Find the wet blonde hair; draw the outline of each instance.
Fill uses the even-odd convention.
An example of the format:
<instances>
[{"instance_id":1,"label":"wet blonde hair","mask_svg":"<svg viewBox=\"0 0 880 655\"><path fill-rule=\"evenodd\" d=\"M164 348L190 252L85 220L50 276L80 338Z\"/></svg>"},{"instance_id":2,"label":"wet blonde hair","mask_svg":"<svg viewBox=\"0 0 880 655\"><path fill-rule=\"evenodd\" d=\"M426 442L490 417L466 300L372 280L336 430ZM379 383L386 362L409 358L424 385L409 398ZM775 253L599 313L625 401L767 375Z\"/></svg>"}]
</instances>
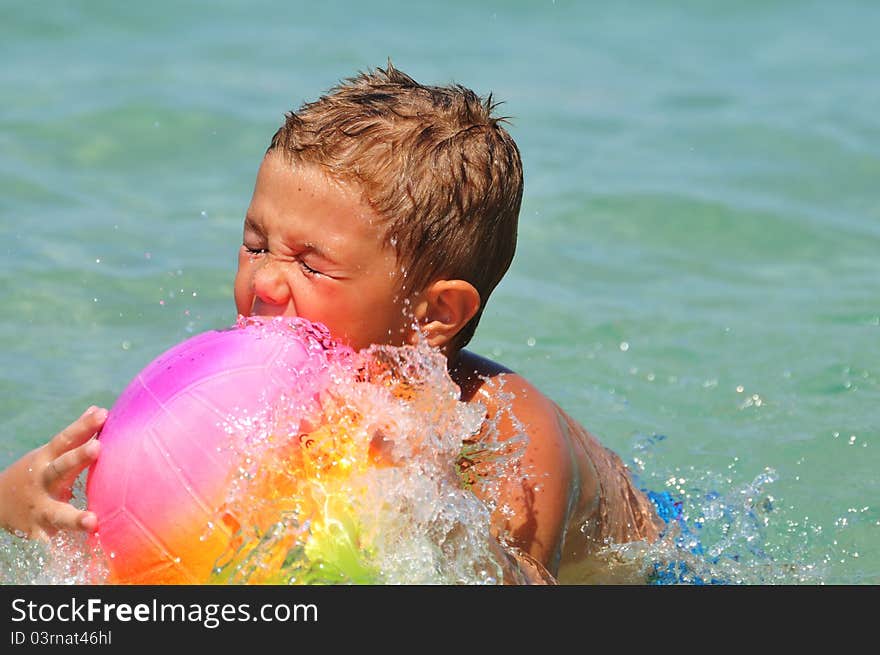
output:
<instances>
[{"instance_id":1,"label":"wet blonde hair","mask_svg":"<svg viewBox=\"0 0 880 655\"><path fill-rule=\"evenodd\" d=\"M490 95L484 99L462 85L424 86L390 64L385 68L361 73L340 83L316 101L303 104L298 111L287 113L267 151L281 151L291 162L319 165L330 177L358 183L371 207L387 221L385 242L393 248L405 272L401 285L402 294L417 293L437 279L462 279L474 285L480 296L480 309L456 337L454 346L463 347L472 337L489 296L511 264L516 247L517 225L523 190L523 173L519 149L502 125L507 118L492 115L497 106Z\"/></svg>"}]
</instances>

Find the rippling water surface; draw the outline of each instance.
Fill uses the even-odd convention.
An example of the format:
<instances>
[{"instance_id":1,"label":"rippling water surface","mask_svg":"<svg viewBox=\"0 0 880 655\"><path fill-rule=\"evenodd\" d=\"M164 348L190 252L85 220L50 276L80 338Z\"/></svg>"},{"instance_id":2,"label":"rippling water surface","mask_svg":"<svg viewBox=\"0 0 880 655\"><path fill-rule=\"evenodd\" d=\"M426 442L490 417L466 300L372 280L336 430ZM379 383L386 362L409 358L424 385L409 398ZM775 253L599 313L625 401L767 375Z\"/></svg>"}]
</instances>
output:
<instances>
[{"instance_id":1,"label":"rippling water surface","mask_svg":"<svg viewBox=\"0 0 880 655\"><path fill-rule=\"evenodd\" d=\"M880 403L880 87L879 5L871 2L739 2L720 8L688 0L607 4L566 2L412 3L403 10L393 3L251 3L211 8L162 0L144 6L86 1L0 8L5 66L0 71L0 278L4 304L0 319L0 464L39 444L91 404L110 405L131 377L159 353L192 334L234 322L231 283L242 224L259 159L284 112L319 94L341 78L388 60L424 83L459 82L501 99L525 162L526 182L517 258L487 308L473 347L527 375L629 462L647 489L672 492L712 557L736 552L741 566L721 572L748 583L877 584L880 580L880 538L878 410Z\"/></svg>"}]
</instances>

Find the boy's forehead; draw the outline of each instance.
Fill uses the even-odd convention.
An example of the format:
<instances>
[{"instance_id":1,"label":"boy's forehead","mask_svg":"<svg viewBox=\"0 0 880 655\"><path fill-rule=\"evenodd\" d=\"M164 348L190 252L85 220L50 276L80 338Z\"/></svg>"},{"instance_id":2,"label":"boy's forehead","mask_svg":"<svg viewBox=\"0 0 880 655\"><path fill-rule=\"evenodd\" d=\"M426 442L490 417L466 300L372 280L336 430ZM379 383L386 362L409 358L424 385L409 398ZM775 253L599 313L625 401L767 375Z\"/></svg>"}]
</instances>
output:
<instances>
[{"instance_id":1,"label":"boy's forehead","mask_svg":"<svg viewBox=\"0 0 880 655\"><path fill-rule=\"evenodd\" d=\"M367 198L361 185L354 179L345 179L330 173L320 165L306 162L298 162L280 153L271 150L264 158L258 172L257 184L263 183L264 190L292 193L299 195L305 194L348 206L352 208L358 207L364 212L364 218L371 222L376 222L379 217L373 209Z\"/></svg>"},{"instance_id":2,"label":"boy's forehead","mask_svg":"<svg viewBox=\"0 0 880 655\"><path fill-rule=\"evenodd\" d=\"M333 176L316 164L296 162L281 154L270 150L261 163L252 200L245 220L255 227L265 229L263 223L273 217L292 230L303 227L338 242L367 238L381 246L387 236L388 222L370 204L358 183Z\"/></svg>"}]
</instances>

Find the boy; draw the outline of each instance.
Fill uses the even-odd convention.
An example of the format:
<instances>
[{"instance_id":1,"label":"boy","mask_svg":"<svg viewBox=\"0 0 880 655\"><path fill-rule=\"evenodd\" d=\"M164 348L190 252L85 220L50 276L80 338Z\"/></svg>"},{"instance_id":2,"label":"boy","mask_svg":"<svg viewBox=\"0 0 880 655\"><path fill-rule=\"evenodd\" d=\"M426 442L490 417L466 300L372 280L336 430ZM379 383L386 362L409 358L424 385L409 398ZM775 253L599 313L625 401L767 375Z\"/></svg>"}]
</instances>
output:
<instances>
[{"instance_id":1,"label":"boy","mask_svg":"<svg viewBox=\"0 0 880 655\"><path fill-rule=\"evenodd\" d=\"M493 532L520 566L508 581L583 581L592 555L609 541L656 540L662 526L648 499L635 488L623 463L525 379L501 365L465 350L491 293L512 262L524 179L518 148L492 112L495 106L462 86L425 87L390 65L345 81L328 94L290 114L273 137L258 172L252 199L246 215L233 294L240 315L295 315L325 324L336 338L358 349L374 344L403 345L423 340L446 355L449 373L461 390L461 401L485 406L487 426L496 420L504 439L525 432L529 440L519 463L520 477L505 480L491 500ZM98 454L89 437L101 427L105 412L94 410L30 456L42 477L26 496L43 514L31 523L21 511L14 521L0 512L4 524L34 535L60 528L94 529L96 517L57 505L68 498L71 479ZM9 487L13 474L6 473L0 488Z\"/></svg>"}]
</instances>

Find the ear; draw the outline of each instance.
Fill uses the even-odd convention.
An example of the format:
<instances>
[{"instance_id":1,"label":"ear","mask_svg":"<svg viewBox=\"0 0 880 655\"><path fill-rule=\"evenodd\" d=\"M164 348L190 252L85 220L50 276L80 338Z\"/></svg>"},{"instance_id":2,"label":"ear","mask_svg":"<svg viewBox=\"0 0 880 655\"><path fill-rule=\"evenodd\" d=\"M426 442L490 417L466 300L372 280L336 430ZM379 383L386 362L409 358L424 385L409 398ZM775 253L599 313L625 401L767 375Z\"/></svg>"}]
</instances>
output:
<instances>
[{"instance_id":1,"label":"ear","mask_svg":"<svg viewBox=\"0 0 880 655\"><path fill-rule=\"evenodd\" d=\"M415 309L415 318L429 345L443 349L450 345L455 337L477 312L481 303L480 295L473 285L463 280L438 280L430 284L423 294ZM416 342L418 336L414 334L410 337L412 344Z\"/></svg>"}]
</instances>

